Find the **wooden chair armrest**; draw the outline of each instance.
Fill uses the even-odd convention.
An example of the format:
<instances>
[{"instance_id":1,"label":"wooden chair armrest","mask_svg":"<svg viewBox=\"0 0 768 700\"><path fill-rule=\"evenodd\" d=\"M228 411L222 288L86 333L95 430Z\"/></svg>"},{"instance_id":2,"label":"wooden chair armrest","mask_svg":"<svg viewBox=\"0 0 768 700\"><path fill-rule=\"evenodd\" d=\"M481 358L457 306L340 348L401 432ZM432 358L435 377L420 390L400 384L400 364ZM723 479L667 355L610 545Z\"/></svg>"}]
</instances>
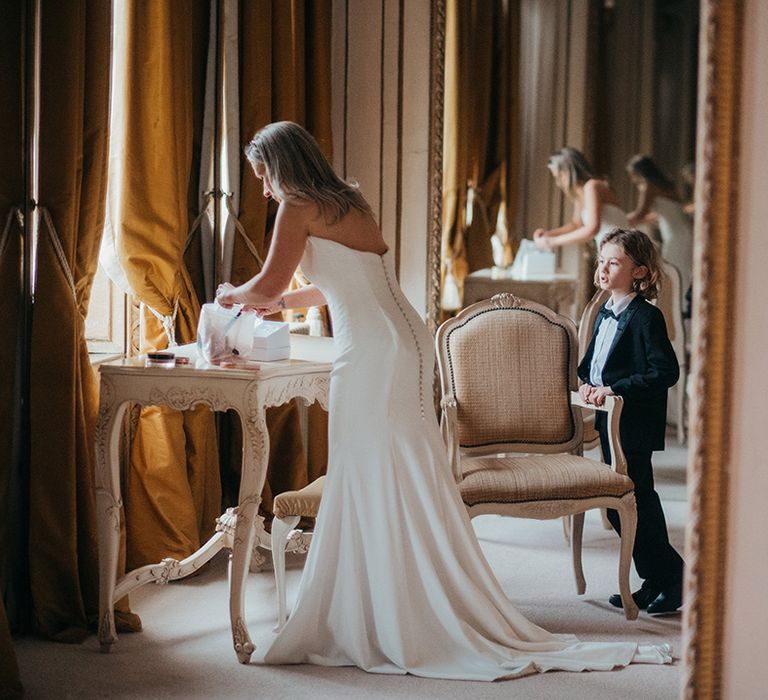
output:
<instances>
[{"instance_id":1,"label":"wooden chair armrest","mask_svg":"<svg viewBox=\"0 0 768 700\"><path fill-rule=\"evenodd\" d=\"M446 393L440 401L441 413L440 427L442 436L447 448L449 461L452 473L456 482L460 482L462 478L457 431L457 402L455 396Z\"/></svg>"},{"instance_id":2,"label":"wooden chair armrest","mask_svg":"<svg viewBox=\"0 0 768 700\"><path fill-rule=\"evenodd\" d=\"M606 419L608 432L609 448L612 458L612 468L619 474L627 475L627 465L620 439L619 423L624 399L620 396L606 396L604 406L598 406L585 402L578 392L571 391L571 404L580 408L597 411L602 411L607 413Z\"/></svg>"}]
</instances>

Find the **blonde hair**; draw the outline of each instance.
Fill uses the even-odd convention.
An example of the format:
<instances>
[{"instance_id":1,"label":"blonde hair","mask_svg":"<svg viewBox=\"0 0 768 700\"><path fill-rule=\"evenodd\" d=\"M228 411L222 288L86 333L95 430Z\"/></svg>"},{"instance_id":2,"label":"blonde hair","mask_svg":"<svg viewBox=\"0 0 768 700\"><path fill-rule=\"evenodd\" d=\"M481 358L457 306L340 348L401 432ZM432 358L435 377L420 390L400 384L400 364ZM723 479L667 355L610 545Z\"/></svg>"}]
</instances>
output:
<instances>
[{"instance_id":1,"label":"blonde hair","mask_svg":"<svg viewBox=\"0 0 768 700\"><path fill-rule=\"evenodd\" d=\"M246 157L254 168L259 164L265 167L276 195L281 199L313 202L322 210L329 223L336 223L353 208L371 214L370 207L359 191L357 184L345 182L337 176L315 139L300 125L288 120L269 124L260 129L244 149Z\"/></svg>"},{"instance_id":2,"label":"blonde hair","mask_svg":"<svg viewBox=\"0 0 768 700\"><path fill-rule=\"evenodd\" d=\"M591 179L595 177L593 170L586 158L581 152L574 148L570 147L564 147L551 155L548 161L548 167L554 169L556 173L565 173L566 177L565 191L572 199L576 199L576 189Z\"/></svg>"},{"instance_id":3,"label":"blonde hair","mask_svg":"<svg viewBox=\"0 0 768 700\"><path fill-rule=\"evenodd\" d=\"M604 236L600 243L599 251L608 243L619 245L632 260L636 266L644 266L648 272L641 278L633 280L633 291L649 300L657 298L663 275L660 256L652 240L644 233L635 229L614 228ZM599 288L599 268L595 270L594 283Z\"/></svg>"}]
</instances>

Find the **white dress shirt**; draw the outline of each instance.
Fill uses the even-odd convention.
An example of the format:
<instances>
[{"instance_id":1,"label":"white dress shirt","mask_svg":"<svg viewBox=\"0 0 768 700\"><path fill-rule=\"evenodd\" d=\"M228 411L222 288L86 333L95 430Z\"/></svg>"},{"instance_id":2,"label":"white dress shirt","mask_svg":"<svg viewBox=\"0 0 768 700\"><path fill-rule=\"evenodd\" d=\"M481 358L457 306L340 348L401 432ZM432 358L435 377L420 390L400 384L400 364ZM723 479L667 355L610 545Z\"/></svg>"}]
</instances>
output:
<instances>
[{"instance_id":1,"label":"white dress shirt","mask_svg":"<svg viewBox=\"0 0 768 700\"><path fill-rule=\"evenodd\" d=\"M618 328L618 320L607 316L602 318L598 328L590 369L590 384L594 386L603 386L602 372ZM625 310L636 295L635 291L631 292L614 303L612 296L605 304L606 310L611 311L617 318Z\"/></svg>"}]
</instances>

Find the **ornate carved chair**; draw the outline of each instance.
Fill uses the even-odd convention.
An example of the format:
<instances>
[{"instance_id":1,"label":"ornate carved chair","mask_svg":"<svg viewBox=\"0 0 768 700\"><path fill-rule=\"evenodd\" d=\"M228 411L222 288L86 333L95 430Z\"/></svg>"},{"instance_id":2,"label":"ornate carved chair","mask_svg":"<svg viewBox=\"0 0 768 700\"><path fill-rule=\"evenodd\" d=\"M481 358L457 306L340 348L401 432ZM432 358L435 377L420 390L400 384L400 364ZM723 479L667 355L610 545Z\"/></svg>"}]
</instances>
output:
<instances>
[{"instance_id":1,"label":"ornate carved chair","mask_svg":"<svg viewBox=\"0 0 768 700\"><path fill-rule=\"evenodd\" d=\"M274 515L271 532L271 546L278 604L278 612L276 630L284 626L287 616L285 581L285 552L305 553L308 549L313 533L294 529L302 518L316 518L319 509L325 476L321 476L301 490L284 492L275 497L273 504Z\"/></svg>"},{"instance_id":2,"label":"ornate carved chair","mask_svg":"<svg viewBox=\"0 0 768 700\"><path fill-rule=\"evenodd\" d=\"M578 327L579 352L578 357L579 361L585 355L591 340L593 327L600 308L610 296L609 292L602 290L597 290L582 312ZM595 419L596 413L592 410L583 410L584 425L583 450L589 450L600 446L599 435L595 427ZM608 530L612 528L605 509L601 509L601 517L604 528ZM565 536L570 537L568 528Z\"/></svg>"},{"instance_id":3,"label":"ornate carved chair","mask_svg":"<svg viewBox=\"0 0 768 700\"><path fill-rule=\"evenodd\" d=\"M610 296L609 292L602 290L597 290L582 312L578 327L578 362L585 355L590 343L594 324L600 308ZM595 414L592 410L584 413L584 427L583 448L587 450L599 446L599 436L595 427Z\"/></svg>"},{"instance_id":4,"label":"ornate carved chair","mask_svg":"<svg viewBox=\"0 0 768 700\"><path fill-rule=\"evenodd\" d=\"M636 512L633 483L626 475L626 463L619 441L618 422L623 400L610 396L603 408L608 414L613 467L582 457L583 433L582 403L577 391L577 333L573 322L543 306L502 293L468 307L439 327L436 342L442 393L442 431L447 444L451 466L470 517L486 513L548 520L573 515L572 555L577 592L582 595L586 589L581 560L584 511L594 508L615 508L620 514L622 529L618 580L627 619L636 619L638 610L629 592L629 570L636 523Z\"/></svg>"}]
</instances>

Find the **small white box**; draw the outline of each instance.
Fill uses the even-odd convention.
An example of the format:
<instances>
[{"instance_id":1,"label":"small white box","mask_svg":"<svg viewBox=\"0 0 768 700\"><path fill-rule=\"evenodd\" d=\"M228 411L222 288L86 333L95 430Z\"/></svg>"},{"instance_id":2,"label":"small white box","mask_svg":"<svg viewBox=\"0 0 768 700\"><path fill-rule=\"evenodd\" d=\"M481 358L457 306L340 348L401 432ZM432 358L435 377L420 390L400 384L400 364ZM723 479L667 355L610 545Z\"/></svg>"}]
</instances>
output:
<instances>
[{"instance_id":1,"label":"small white box","mask_svg":"<svg viewBox=\"0 0 768 700\"><path fill-rule=\"evenodd\" d=\"M262 361L271 361L287 359L290 357L290 345L289 324L284 322L263 320L255 323L252 349L248 354L249 360Z\"/></svg>"},{"instance_id":2,"label":"small white box","mask_svg":"<svg viewBox=\"0 0 768 700\"><path fill-rule=\"evenodd\" d=\"M555 255L552 251L536 250L529 250L523 260L522 271L522 277L526 278L535 277L549 277L555 274Z\"/></svg>"}]
</instances>

